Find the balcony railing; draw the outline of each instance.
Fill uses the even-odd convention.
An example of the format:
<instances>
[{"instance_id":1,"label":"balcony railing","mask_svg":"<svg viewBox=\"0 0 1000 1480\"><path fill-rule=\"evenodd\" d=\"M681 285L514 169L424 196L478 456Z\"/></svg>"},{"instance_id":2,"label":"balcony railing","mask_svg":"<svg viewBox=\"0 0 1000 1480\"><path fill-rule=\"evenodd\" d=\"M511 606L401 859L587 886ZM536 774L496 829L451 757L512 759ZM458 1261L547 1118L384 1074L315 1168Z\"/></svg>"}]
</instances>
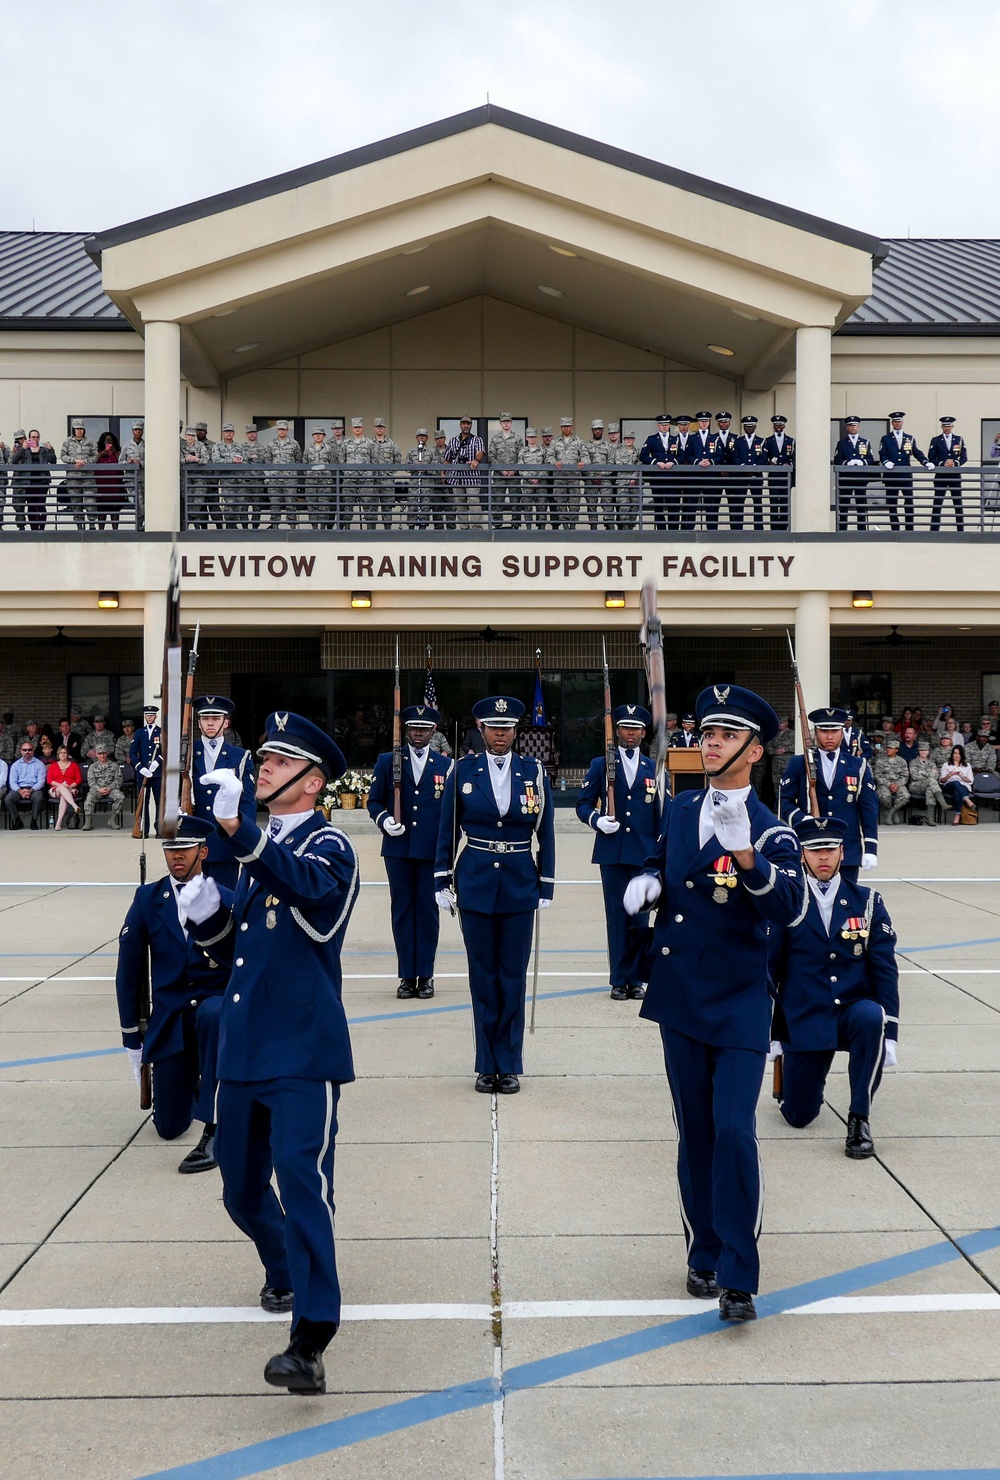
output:
<instances>
[{"instance_id":1,"label":"balcony railing","mask_svg":"<svg viewBox=\"0 0 1000 1480\"><path fill-rule=\"evenodd\" d=\"M0 530L6 532L44 533L50 531L102 532L118 530L134 531L142 528L142 471L134 464L88 464L83 469L61 465L33 464L0 465Z\"/></svg>"},{"instance_id":2,"label":"balcony railing","mask_svg":"<svg viewBox=\"0 0 1000 1480\"><path fill-rule=\"evenodd\" d=\"M189 530L229 529L272 529L436 531L681 531L730 529L789 530L790 474L789 468L685 468L662 472L639 466L593 466L578 470L535 465L518 467L429 464L379 465L181 466L182 528Z\"/></svg>"},{"instance_id":3,"label":"balcony railing","mask_svg":"<svg viewBox=\"0 0 1000 1480\"><path fill-rule=\"evenodd\" d=\"M837 529L841 532L876 531L973 533L1000 530L1000 467L967 465L961 468L904 468L896 469L839 467L833 470L833 495Z\"/></svg>"}]
</instances>

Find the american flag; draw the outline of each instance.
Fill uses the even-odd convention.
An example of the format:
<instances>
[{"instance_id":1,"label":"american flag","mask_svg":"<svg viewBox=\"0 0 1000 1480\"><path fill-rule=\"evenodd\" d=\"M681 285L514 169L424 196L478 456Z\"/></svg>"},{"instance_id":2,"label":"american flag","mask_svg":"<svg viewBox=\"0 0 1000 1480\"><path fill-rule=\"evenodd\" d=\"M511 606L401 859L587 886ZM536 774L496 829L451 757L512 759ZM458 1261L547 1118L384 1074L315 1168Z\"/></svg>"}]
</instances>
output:
<instances>
[{"instance_id":1,"label":"american flag","mask_svg":"<svg viewBox=\"0 0 1000 1480\"><path fill-rule=\"evenodd\" d=\"M423 696L423 704L428 707L435 709L437 708L437 702L436 689L430 664L428 663L425 680Z\"/></svg>"}]
</instances>

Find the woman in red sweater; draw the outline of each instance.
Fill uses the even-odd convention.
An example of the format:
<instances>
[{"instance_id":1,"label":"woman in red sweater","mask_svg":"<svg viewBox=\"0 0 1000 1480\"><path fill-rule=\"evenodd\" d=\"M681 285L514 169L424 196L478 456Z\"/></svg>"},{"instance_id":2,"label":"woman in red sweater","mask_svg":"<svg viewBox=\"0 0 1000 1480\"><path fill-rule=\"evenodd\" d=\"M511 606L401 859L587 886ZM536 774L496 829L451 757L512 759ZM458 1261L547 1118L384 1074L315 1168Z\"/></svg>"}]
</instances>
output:
<instances>
[{"instance_id":1,"label":"woman in red sweater","mask_svg":"<svg viewBox=\"0 0 1000 1480\"><path fill-rule=\"evenodd\" d=\"M46 777L50 799L59 801L59 809L55 828L60 831L66 811L71 809L73 814L72 826L77 825L79 813L76 797L82 784L82 775L78 764L70 758L67 746L59 746L56 758L48 767Z\"/></svg>"}]
</instances>

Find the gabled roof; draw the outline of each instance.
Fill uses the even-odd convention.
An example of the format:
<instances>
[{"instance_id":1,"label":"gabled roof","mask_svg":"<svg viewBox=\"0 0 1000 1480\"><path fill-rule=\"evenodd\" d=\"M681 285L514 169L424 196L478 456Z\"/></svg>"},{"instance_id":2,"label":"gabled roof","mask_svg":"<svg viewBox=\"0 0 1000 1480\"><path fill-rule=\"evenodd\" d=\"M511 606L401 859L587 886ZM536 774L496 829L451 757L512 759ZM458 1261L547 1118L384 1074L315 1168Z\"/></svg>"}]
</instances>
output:
<instances>
[{"instance_id":1,"label":"gabled roof","mask_svg":"<svg viewBox=\"0 0 1000 1480\"><path fill-rule=\"evenodd\" d=\"M100 270L83 247L87 233L0 231L0 327L10 329L131 329L127 321L103 290Z\"/></svg>"},{"instance_id":2,"label":"gabled roof","mask_svg":"<svg viewBox=\"0 0 1000 1480\"><path fill-rule=\"evenodd\" d=\"M890 255L877 266L874 276L872 296L839 328L840 335L1000 335L1000 239L902 239L889 241Z\"/></svg>"},{"instance_id":3,"label":"gabled roof","mask_svg":"<svg viewBox=\"0 0 1000 1480\"><path fill-rule=\"evenodd\" d=\"M497 126L610 165L867 252L880 259L887 248L878 238L688 173L488 103L472 110L309 165L99 233L87 241L87 250L98 259L102 250L328 178L491 123Z\"/></svg>"}]
</instances>

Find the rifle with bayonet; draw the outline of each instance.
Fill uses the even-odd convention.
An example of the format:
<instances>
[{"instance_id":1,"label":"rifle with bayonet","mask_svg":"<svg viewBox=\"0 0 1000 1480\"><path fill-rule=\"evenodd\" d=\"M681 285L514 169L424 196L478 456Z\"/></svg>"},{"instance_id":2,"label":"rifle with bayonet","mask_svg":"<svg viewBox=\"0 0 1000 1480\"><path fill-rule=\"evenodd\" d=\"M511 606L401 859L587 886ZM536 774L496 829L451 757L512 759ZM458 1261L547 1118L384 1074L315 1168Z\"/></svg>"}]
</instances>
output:
<instances>
[{"instance_id":1,"label":"rifle with bayonet","mask_svg":"<svg viewBox=\"0 0 1000 1480\"><path fill-rule=\"evenodd\" d=\"M640 645L643 651L653 730L651 750L656 769L656 788L662 812L666 791L666 770L668 746L666 725L665 673L662 628L657 608L657 592L655 580L648 577L642 588L642 602L643 622L640 635Z\"/></svg>"},{"instance_id":2,"label":"rifle with bayonet","mask_svg":"<svg viewBox=\"0 0 1000 1480\"><path fill-rule=\"evenodd\" d=\"M816 757L811 741L810 729L795 651L790 632L786 628L786 636L788 641L800 726L809 797L809 812L814 817L819 817L819 812L816 778Z\"/></svg>"},{"instance_id":3,"label":"rifle with bayonet","mask_svg":"<svg viewBox=\"0 0 1000 1480\"><path fill-rule=\"evenodd\" d=\"M180 810L189 815L193 813L191 767L194 742L194 720L193 703L194 681L197 664L200 633L200 622L196 626L192 646L189 654L181 726L180 771L181 782L180 801Z\"/></svg>"},{"instance_id":4,"label":"rifle with bayonet","mask_svg":"<svg viewBox=\"0 0 1000 1480\"><path fill-rule=\"evenodd\" d=\"M602 635L602 658L604 693L604 718L606 781L606 804L605 815L611 819L615 819L615 798L614 791L616 775L617 755L613 725L610 682L606 646L606 640Z\"/></svg>"},{"instance_id":5,"label":"rifle with bayonet","mask_svg":"<svg viewBox=\"0 0 1000 1480\"><path fill-rule=\"evenodd\" d=\"M397 634L395 648L395 667L393 709L392 754L393 814L396 823L401 823L402 743L400 671L399 658L399 638Z\"/></svg>"}]
</instances>

